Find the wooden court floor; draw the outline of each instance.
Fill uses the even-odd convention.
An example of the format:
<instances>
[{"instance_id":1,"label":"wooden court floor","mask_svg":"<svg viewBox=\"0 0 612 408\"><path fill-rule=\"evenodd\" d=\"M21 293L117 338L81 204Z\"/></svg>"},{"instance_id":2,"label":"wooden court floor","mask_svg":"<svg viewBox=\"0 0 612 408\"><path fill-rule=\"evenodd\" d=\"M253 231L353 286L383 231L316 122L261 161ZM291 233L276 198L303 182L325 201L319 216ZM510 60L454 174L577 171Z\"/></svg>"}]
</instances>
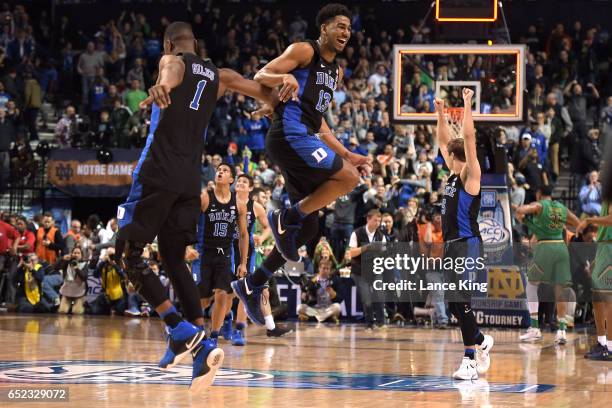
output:
<instances>
[{"instance_id":1,"label":"wooden court floor","mask_svg":"<svg viewBox=\"0 0 612 408\"><path fill-rule=\"evenodd\" d=\"M547 333L543 341L536 345L518 345L516 330L488 330L496 339L490 371L476 382L453 382L449 376L459 364L462 346L458 329L442 331L425 328L390 328L367 333L358 325L330 325L296 324L296 333L281 339L268 339L263 329L251 326L247 331L248 343L246 347L235 347L224 341L225 361L213 387L201 395L192 395L187 391L191 371L190 362L168 372L155 368L165 348L160 321L156 319L131 319L120 317L84 317L0 314L0 407L179 407L384 407L452 407L463 406L486 407L612 407L612 363L586 361L582 356L594 338L581 332L569 334L568 344L561 348L553 346L553 335ZM57 403L9 402L6 397L9 390L26 387L67 388L69 400Z\"/></svg>"}]
</instances>

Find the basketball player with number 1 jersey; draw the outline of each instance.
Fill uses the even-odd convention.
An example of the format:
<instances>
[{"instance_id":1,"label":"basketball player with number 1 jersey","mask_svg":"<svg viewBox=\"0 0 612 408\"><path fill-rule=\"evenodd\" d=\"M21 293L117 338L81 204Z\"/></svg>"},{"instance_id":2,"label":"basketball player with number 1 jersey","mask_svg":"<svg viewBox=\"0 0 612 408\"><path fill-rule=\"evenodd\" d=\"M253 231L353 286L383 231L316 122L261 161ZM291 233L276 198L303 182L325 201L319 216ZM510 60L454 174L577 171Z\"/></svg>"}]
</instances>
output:
<instances>
[{"instance_id":1,"label":"basketball player with number 1 jersey","mask_svg":"<svg viewBox=\"0 0 612 408\"><path fill-rule=\"evenodd\" d=\"M196 392L210 386L223 359L223 353L206 335L203 329L204 323L196 285L184 261L186 246L195 242L200 204L200 168L206 133L217 99L231 89L273 105L277 103L276 92L227 69L218 69L208 60L201 59L196 53L198 47L190 25L183 22L174 22L167 27L164 36L164 56L160 59L157 82L149 91L149 96L141 104L142 108L153 103L149 136L133 175L132 185L126 202L118 208L119 231L117 240L116 261L121 263L135 289L155 308L167 326L168 348L159 365L162 369L171 367L192 353L193 359L191 390ZM151 270L142 256L144 247L153 240L157 237L163 265L181 302L186 320L182 319L169 299L158 277Z\"/></svg>"}]
</instances>

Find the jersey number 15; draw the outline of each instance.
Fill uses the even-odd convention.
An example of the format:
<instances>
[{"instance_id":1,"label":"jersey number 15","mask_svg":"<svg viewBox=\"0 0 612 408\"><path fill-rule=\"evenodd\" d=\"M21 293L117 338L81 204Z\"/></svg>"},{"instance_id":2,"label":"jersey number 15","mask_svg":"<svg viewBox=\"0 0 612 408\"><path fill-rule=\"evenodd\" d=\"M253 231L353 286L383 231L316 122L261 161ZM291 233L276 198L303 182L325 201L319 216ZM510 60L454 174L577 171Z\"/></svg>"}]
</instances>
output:
<instances>
[{"instance_id":1,"label":"jersey number 15","mask_svg":"<svg viewBox=\"0 0 612 408\"><path fill-rule=\"evenodd\" d=\"M197 85L196 91L194 96L190 104L190 108L194 110L198 110L200 105L200 100L205 87L208 81L204 80L200 80Z\"/></svg>"}]
</instances>

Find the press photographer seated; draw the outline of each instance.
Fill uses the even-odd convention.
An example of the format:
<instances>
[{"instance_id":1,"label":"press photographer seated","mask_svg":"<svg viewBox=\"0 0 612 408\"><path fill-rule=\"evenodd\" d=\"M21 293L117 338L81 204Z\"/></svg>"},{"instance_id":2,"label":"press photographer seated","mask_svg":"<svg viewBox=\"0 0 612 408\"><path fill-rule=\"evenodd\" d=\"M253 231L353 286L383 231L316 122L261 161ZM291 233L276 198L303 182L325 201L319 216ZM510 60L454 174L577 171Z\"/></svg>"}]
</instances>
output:
<instances>
[{"instance_id":1,"label":"press photographer seated","mask_svg":"<svg viewBox=\"0 0 612 408\"><path fill-rule=\"evenodd\" d=\"M338 324L341 311L341 304L343 300L338 292L339 283L337 274L332 274L332 264L329 259L320 261L317 275L309 279L303 276L301 298L302 302L297 309L299 319L305 321L312 317L316 318L318 322L323 322L331 317Z\"/></svg>"}]
</instances>

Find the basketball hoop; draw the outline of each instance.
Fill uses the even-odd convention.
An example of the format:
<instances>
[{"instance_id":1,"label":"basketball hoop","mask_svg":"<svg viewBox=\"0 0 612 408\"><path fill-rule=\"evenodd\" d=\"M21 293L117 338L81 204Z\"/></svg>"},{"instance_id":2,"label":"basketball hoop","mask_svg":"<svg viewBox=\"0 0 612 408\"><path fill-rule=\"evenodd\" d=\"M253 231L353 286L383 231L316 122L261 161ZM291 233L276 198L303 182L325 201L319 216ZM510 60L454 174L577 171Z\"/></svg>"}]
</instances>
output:
<instances>
[{"instance_id":1,"label":"basketball hoop","mask_svg":"<svg viewBox=\"0 0 612 408\"><path fill-rule=\"evenodd\" d=\"M463 121L463 117L464 107L449 107L444 109L445 113L445 118L448 126L451 131L451 139L462 138L463 136L462 131Z\"/></svg>"}]
</instances>

